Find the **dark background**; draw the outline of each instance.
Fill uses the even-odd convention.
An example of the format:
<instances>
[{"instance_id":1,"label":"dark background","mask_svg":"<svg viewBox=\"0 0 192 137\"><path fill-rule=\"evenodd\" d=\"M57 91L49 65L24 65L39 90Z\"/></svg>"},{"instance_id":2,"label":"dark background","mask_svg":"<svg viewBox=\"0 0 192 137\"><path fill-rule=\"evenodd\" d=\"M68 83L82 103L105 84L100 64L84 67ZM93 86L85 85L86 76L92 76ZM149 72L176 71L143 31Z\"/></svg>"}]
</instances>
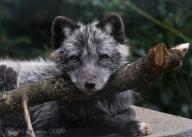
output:
<instances>
[{"instance_id":1,"label":"dark background","mask_svg":"<svg viewBox=\"0 0 192 137\"><path fill-rule=\"evenodd\" d=\"M36 58L40 56L46 57L54 49L51 40L51 31L50 33L51 23L55 16L64 15L77 21L90 22L95 19L101 19L102 16L110 12L117 12L124 18L127 35L131 43L133 54L133 59L135 59L146 54L149 48L153 47L159 42L164 42L170 47L174 46L179 43L192 42L192 14L191 10L192 6L192 0L180 1L182 0L111 0L35 0L0 0L0 56L5 58L7 57L23 59L27 59ZM184 61L183 66L166 72L153 82L143 88L136 91L141 94L137 96L136 103L139 105L143 106L168 113L179 115L192 118L192 64L191 51L190 51Z\"/></svg>"}]
</instances>

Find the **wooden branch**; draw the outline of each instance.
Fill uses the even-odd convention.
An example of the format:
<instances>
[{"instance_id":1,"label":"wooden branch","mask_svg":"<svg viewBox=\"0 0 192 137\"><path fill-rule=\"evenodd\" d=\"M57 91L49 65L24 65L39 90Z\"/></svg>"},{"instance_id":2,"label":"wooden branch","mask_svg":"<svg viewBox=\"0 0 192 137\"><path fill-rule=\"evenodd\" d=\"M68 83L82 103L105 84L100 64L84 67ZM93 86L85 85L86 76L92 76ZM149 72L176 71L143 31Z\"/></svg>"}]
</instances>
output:
<instances>
[{"instance_id":1,"label":"wooden branch","mask_svg":"<svg viewBox=\"0 0 192 137\"><path fill-rule=\"evenodd\" d=\"M55 100L70 101L78 101L83 100L94 99L114 94L130 89L132 89L150 82L164 71L170 68L173 68L179 65L182 61L184 57L188 50L189 43L179 45L174 48L168 50L164 44L162 42L150 50L147 56L140 58L134 62L126 65L120 69L116 72L114 74L109 81L102 91L98 92L94 94L88 95L82 93L68 80L62 78L62 76L57 76L52 78L46 79L42 81L33 83L13 90L12 91L4 92L0 94L0 113L6 112L17 111L21 110L22 107L21 104L23 96L26 95L30 98L29 102L31 106L37 105L46 102Z\"/></svg>"},{"instance_id":2,"label":"wooden branch","mask_svg":"<svg viewBox=\"0 0 192 137\"><path fill-rule=\"evenodd\" d=\"M22 102L24 115L28 130L27 133L28 136L26 137L36 137L35 133L32 126L30 114L29 109L28 103L29 99L26 95L25 97L24 95L23 100Z\"/></svg>"}]
</instances>

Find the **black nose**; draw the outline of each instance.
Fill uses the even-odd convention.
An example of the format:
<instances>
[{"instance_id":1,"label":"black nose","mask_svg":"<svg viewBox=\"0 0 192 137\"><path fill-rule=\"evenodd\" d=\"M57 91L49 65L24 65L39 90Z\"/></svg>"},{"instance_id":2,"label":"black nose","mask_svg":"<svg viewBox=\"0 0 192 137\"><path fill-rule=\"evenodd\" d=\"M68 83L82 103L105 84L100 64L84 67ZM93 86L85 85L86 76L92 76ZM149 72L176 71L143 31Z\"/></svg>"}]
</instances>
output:
<instances>
[{"instance_id":1,"label":"black nose","mask_svg":"<svg viewBox=\"0 0 192 137\"><path fill-rule=\"evenodd\" d=\"M86 88L89 89L93 89L95 87L95 83L91 82L86 82L85 85Z\"/></svg>"}]
</instances>

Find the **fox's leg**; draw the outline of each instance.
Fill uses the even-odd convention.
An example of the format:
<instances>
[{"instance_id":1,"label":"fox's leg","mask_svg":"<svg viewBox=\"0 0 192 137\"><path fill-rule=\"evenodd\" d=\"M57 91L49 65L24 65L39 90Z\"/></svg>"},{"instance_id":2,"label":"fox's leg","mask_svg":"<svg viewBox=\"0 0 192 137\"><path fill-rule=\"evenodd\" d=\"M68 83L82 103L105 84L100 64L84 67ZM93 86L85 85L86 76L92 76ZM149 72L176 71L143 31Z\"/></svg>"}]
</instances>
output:
<instances>
[{"instance_id":1,"label":"fox's leg","mask_svg":"<svg viewBox=\"0 0 192 137\"><path fill-rule=\"evenodd\" d=\"M114 116L104 115L98 116L96 120L94 121L90 121L84 124L82 122L81 125L75 128L74 127L71 129L69 131L66 135L67 137L82 136L87 136L85 137L92 136L99 136L112 137L113 134L114 136L115 137L124 136L131 137L135 137L148 135L152 133L152 130L151 125L143 122L136 121L135 118L135 112L130 108L129 110L127 107L127 110L121 111L122 112Z\"/></svg>"},{"instance_id":2,"label":"fox's leg","mask_svg":"<svg viewBox=\"0 0 192 137\"><path fill-rule=\"evenodd\" d=\"M13 89L16 88L17 82L17 73L10 67L5 66L7 65L0 65L0 92L8 91ZM9 137L10 136L6 133L12 132L13 133L10 129L10 131L6 131L3 127L3 125L7 125L4 123L3 122L7 121L5 120L6 118L9 119L11 118L7 116L10 116L7 114L5 115L0 118L0 137L1 136L5 136ZM10 135L12 137L13 135L14 134ZM4 118L2 119L1 119L2 117Z\"/></svg>"},{"instance_id":3,"label":"fox's leg","mask_svg":"<svg viewBox=\"0 0 192 137\"><path fill-rule=\"evenodd\" d=\"M114 120L119 122L119 126L120 126L119 130L120 134L124 135L135 136L143 136L148 135L152 133L152 126L149 124L144 122L136 121L135 118L136 114L135 110L130 107L127 108L122 110L119 114L114 117Z\"/></svg>"},{"instance_id":4,"label":"fox's leg","mask_svg":"<svg viewBox=\"0 0 192 137\"><path fill-rule=\"evenodd\" d=\"M82 136L87 136L85 137L92 136L100 136L111 137L114 133L114 137L125 136L129 137L133 137L146 136L151 134L152 133L152 129L151 125L143 122L137 121L132 121L126 122L118 121L114 119L110 119L106 120L107 119L100 121L96 122L92 122L81 127L78 127L70 129L66 134L67 137Z\"/></svg>"},{"instance_id":5,"label":"fox's leg","mask_svg":"<svg viewBox=\"0 0 192 137\"><path fill-rule=\"evenodd\" d=\"M10 67L8 67L4 65L0 65L0 89L1 93L3 91L8 91L13 89L16 88L17 82L17 72L16 72Z\"/></svg>"},{"instance_id":6,"label":"fox's leg","mask_svg":"<svg viewBox=\"0 0 192 137\"><path fill-rule=\"evenodd\" d=\"M125 136L134 137L140 136L144 136L148 135L152 133L152 126L150 124L138 121L135 120L135 111L131 108L130 107L115 116L111 117L109 117L107 116L102 118L101 121L103 121L102 123L105 127L106 129L108 126L109 130L113 129L118 133L121 135Z\"/></svg>"},{"instance_id":7,"label":"fox's leg","mask_svg":"<svg viewBox=\"0 0 192 137\"><path fill-rule=\"evenodd\" d=\"M143 136L150 135L152 132L152 126L149 124L144 122L136 121L129 121L131 122L124 123L120 123L120 125L119 134L132 137Z\"/></svg>"}]
</instances>

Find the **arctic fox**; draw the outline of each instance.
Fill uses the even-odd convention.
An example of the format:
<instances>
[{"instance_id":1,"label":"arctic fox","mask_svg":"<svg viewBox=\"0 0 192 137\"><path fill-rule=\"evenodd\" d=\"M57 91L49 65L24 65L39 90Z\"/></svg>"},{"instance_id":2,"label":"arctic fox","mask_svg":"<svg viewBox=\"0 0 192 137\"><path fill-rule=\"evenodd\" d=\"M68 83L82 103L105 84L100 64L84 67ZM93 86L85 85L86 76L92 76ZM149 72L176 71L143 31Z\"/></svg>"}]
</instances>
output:
<instances>
[{"instance_id":1,"label":"arctic fox","mask_svg":"<svg viewBox=\"0 0 192 137\"><path fill-rule=\"evenodd\" d=\"M95 21L89 24L76 23L70 19L62 16L59 16L54 19L52 26L52 33L54 45L57 49L51 53L51 59L41 59L29 61L0 60L0 90L4 92L28 83L44 79L56 75L61 74L72 81L77 88L84 94L93 94L100 91L106 85L112 74L125 64L130 62L128 61L130 54L129 45L127 45L127 40L125 35L123 22L121 17L113 12L100 21ZM54 101L46 103L30 108L30 111L32 119L32 125L37 136L86 136L97 136L114 134L118 135L133 136L140 136L150 134L151 130L150 126L143 122L135 121L135 112L129 107L132 102L132 92L131 90L114 95L95 100L84 101L69 103L68 102ZM20 136L23 134L22 130L27 129L21 113L15 113L4 116L1 116L1 123L2 133L6 136ZM13 129L21 129L16 132L13 132Z\"/></svg>"}]
</instances>

